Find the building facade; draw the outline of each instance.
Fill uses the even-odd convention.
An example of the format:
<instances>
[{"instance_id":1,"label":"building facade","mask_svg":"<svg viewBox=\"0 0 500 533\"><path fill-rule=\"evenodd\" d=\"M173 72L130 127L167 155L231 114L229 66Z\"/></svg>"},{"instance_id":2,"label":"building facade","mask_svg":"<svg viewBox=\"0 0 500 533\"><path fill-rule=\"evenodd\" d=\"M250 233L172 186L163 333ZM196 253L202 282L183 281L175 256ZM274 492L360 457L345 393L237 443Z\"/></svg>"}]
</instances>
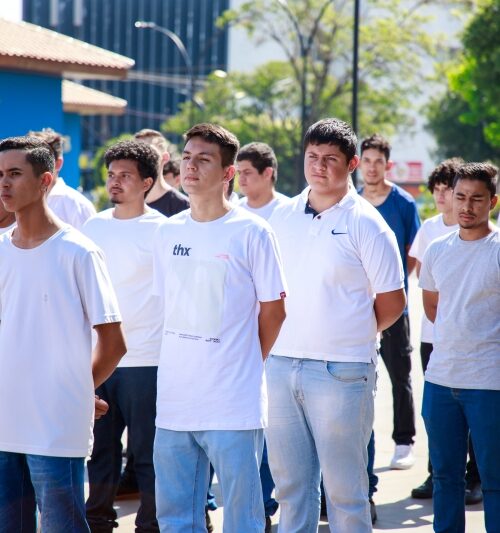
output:
<instances>
[{"instance_id":1,"label":"building facade","mask_svg":"<svg viewBox=\"0 0 500 533\"><path fill-rule=\"evenodd\" d=\"M74 0L23 0L23 19L134 59L136 66L125 81L95 80L84 83L90 87L124 98L129 104L124 116L93 116L83 118L83 149L93 152L107 140L123 133L132 133L143 128L160 129L160 125L170 116L177 112L180 104L190 97L191 82L198 86L205 76L216 69L227 71L228 30L217 29L216 20L229 6L229 0ZM187 68L186 63L175 44L165 35L152 29L135 27L135 21L150 21L175 33L184 44L192 63L192 72Z\"/></svg>"}]
</instances>

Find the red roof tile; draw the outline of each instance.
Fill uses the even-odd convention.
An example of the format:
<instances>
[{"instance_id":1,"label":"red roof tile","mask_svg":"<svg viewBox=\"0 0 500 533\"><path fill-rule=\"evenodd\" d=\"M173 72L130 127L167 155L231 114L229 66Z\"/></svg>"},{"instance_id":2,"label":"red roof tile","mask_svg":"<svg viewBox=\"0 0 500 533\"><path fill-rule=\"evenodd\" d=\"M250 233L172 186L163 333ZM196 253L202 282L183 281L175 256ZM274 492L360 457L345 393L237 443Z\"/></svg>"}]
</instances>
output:
<instances>
[{"instance_id":1,"label":"red roof tile","mask_svg":"<svg viewBox=\"0 0 500 533\"><path fill-rule=\"evenodd\" d=\"M63 80L62 85L62 94L63 108L65 112L77 113L81 115L123 115L127 105L127 101L104 92L96 90L68 80Z\"/></svg>"},{"instance_id":2,"label":"red roof tile","mask_svg":"<svg viewBox=\"0 0 500 533\"><path fill-rule=\"evenodd\" d=\"M16 22L0 19L0 68L7 68L58 74L62 76L70 73L72 77L87 78L125 78L128 70L133 67L135 61L126 57L36 25L25 22Z\"/></svg>"}]
</instances>

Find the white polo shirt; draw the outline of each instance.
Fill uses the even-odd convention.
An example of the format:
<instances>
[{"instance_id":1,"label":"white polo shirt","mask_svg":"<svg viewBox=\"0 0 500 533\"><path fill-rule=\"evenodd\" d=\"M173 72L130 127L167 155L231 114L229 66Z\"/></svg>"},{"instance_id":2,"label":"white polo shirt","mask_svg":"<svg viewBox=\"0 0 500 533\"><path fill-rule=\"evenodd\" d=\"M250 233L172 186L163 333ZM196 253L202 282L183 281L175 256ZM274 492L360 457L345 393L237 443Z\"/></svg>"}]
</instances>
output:
<instances>
[{"instance_id":1,"label":"white polo shirt","mask_svg":"<svg viewBox=\"0 0 500 533\"><path fill-rule=\"evenodd\" d=\"M365 362L376 361L376 347L377 327L373 305L375 294L393 291L404 287L404 275L395 235L375 208L350 188L349 192L340 202L316 216L306 214L305 210L310 189L306 189L289 203L277 208L269 221L276 233L282 254L285 274L289 287L287 302L287 316L277 341L271 351L272 355L330 361L353 362Z\"/></svg>"}]
</instances>

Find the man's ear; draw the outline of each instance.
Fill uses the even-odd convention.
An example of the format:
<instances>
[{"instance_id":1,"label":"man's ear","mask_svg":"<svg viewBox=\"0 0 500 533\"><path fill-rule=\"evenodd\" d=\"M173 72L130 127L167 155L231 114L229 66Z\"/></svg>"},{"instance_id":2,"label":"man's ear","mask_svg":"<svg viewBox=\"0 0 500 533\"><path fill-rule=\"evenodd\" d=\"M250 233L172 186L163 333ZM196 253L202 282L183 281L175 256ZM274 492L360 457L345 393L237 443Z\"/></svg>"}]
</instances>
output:
<instances>
[{"instance_id":1,"label":"man's ear","mask_svg":"<svg viewBox=\"0 0 500 533\"><path fill-rule=\"evenodd\" d=\"M230 165L226 167L225 168L224 177L223 181L225 182L229 182L234 178L236 171L236 166L234 165Z\"/></svg>"},{"instance_id":2,"label":"man's ear","mask_svg":"<svg viewBox=\"0 0 500 533\"><path fill-rule=\"evenodd\" d=\"M272 180L273 173L274 171L272 167L266 167L262 173L266 179Z\"/></svg>"},{"instance_id":3,"label":"man's ear","mask_svg":"<svg viewBox=\"0 0 500 533\"><path fill-rule=\"evenodd\" d=\"M358 167L360 160L360 159L358 155L354 155L352 159L349 162L348 167L349 173L351 173Z\"/></svg>"},{"instance_id":4,"label":"man's ear","mask_svg":"<svg viewBox=\"0 0 500 533\"><path fill-rule=\"evenodd\" d=\"M491 199L490 206L490 210L492 210L496 205L498 201L498 195L494 195Z\"/></svg>"},{"instance_id":5,"label":"man's ear","mask_svg":"<svg viewBox=\"0 0 500 533\"><path fill-rule=\"evenodd\" d=\"M170 160L170 156L169 152L164 152L162 156L161 162L163 166L164 165Z\"/></svg>"},{"instance_id":6,"label":"man's ear","mask_svg":"<svg viewBox=\"0 0 500 533\"><path fill-rule=\"evenodd\" d=\"M58 174L63 165L64 161L63 157L61 156L59 157L57 157L55 161L55 173Z\"/></svg>"},{"instance_id":7,"label":"man's ear","mask_svg":"<svg viewBox=\"0 0 500 533\"><path fill-rule=\"evenodd\" d=\"M41 187L43 191L44 192L48 192L46 191L50 189L51 185L55 179L53 175L49 172L44 172L41 176Z\"/></svg>"}]
</instances>

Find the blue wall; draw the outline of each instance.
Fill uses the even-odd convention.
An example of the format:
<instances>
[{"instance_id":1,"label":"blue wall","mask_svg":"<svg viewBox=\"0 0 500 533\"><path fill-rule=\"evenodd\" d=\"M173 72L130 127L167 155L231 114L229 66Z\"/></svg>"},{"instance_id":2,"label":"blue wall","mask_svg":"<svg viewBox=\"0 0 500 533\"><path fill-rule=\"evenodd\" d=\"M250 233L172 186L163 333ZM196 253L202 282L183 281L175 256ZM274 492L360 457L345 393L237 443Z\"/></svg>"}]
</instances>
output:
<instances>
[{"instance_id":1,"label":"blue wall","mask_svg":"<svg viewBox=\"0 0 500 533\"><path fill-rule=\"evenodd\" d=\"M64 153L64 163L61 171L61 175L67 184L75 188L77 188L80 184L79 159L81 148L81 119L80 115L73 113L64 113L64 124L63 131L64 135L69 137L70 141L70 151Z\"/></svg>"},{"instance_id":2,"label":"blue wall","mask_svg":"<svg viewBox=\"0 0 500 533\"><path fill-rule=\"evenodd\" d=\"M80 119L78 115L63 113L61 77L34 73L20 73L6 70L0 72L0 138L20 135L24 135L30 130L40 130L47 127L51 127L56 131L71 137L71 152L65 154L65 163L61 173L67 183L75 188L79 183L79 175L78 160L81 142Z\"/></svg>"}]
</instances>

